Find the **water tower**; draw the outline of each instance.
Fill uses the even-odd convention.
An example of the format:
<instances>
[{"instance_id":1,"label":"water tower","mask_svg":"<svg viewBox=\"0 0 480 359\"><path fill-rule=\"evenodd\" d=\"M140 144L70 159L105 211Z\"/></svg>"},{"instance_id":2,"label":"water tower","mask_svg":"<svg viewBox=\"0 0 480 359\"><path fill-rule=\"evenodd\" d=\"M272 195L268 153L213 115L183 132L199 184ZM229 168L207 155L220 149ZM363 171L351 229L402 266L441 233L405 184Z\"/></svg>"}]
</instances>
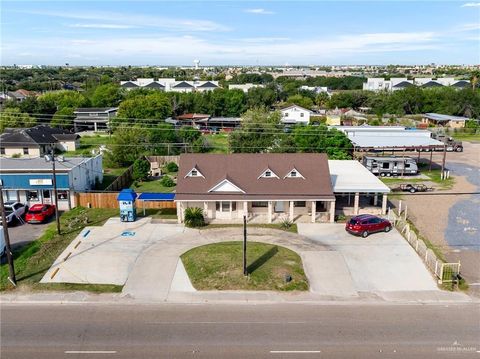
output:
<instances>
[{"instance_id":1,"label":"water tower","mask_svg":"<svg viewBox=\"0 0 480 359\"><path fill-rule=\"evenodd\" d=\"M200 60L196 59L193 61L195 68L196 71L197 69L198 71L199 67Z\"/></svg>"}]
</instances>

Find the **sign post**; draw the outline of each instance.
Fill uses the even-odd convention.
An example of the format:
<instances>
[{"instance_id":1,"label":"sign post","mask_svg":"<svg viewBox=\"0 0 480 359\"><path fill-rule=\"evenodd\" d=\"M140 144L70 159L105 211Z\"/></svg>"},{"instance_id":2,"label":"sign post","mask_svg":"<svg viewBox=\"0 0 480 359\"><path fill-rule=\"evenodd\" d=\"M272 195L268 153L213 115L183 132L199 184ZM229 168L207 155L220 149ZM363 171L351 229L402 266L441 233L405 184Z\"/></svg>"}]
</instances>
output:
<instances>
[{"instance_id":1,"label":"sign post","mask_svg":"<svg viewBox=\"0 0 480 359\"><path fill-rule=\"evenodd\" d=\"M246 216L243 216L243 227L244 231L243 248L243 272L244 276L247 276L248 275L247 266L247 252L246 254L247 246L247 233L246 220Z\"/></svg>"}]
</instances>

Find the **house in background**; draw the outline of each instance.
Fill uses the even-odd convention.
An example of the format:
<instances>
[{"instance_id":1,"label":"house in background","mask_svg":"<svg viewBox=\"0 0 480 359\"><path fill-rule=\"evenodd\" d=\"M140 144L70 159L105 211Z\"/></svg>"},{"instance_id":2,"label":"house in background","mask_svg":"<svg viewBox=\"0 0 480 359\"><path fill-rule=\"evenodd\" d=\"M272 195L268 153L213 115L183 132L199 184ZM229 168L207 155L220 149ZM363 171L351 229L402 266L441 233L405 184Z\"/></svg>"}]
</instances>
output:
<instances>
[{"instance_id":1,"label":"house in background","mask_svg":"<svg viewBox=\"0 0 480 359\"><path fill-rule=\"evenodd\" d=\"M287 107L280 110L282 115L281 122L285 124L303 124L307 125L310 121L310 117L313 112L300 106L296 105L291 106Z\"/></svg>"},{"instance_id":2,"label":"house in background","mask_svg":"<svg viewBox=\"0 0 480 359\"><path fill-rule=\"evenodd\" d=\"M335 210L335 197L333 192L326 154L298 153L281 154L264 153L260 154L180 154L179 168L175 198L179 223L183 222L185 209L191 207L202 208L207 221L241 222L245 215L250 222L265 223L279 222L283 220L311 222L321 221L333 222Z\"/></svg>"},{"instance_id":3,"label":"house in background","mask_svg":"<svg viewBox=\"0 0 480 359\"><path fill-rule=\"evenodd\" d=\"M363 90L374 91L392 91L401 90L406 88L415 86L423 88L445 87L462 88L470 86L470 82L466 80L456 80L451 77L438 78L436 79L424 77L415 78L411 80L405 77L403 78L391 78L387 80L383 78L368 78L367 81L363 85Z\"/></svg>"},{"instance_id":4,"label":"house in background","mask_svg":"<svg viewBox=\"0 0 480 359\"><path fill-rule=\"evenodd\" d=\"M79 146L79 136L62 129L41 125L25 129L11 128L7 128L4 133L0 135L0 155L3 157L22 157L31 158L43 156L54 148L63 151L75 151Z\"/></svg>"},{"instance_id":5,"label":"house in background","mask_svg":"<svg viewBox=\"0 0 480 359\"><path fill-rule=\"evenodd\" d=\"M110 120L117 115L118 107L108 107L106 108L79 108L74 112L75 116L74 123L74 128L75 132L78 132L92 130L95 132L100 131L107 131L110 127Z\"/></svg>"},{"instance_id":6,"label":"house in background","mask_svg":"<svg viewBox=\"0 0 480 359\"><path fill-rule=\"evenodd\" d=\"M168 92L200 92L211 91L219 88L218 81L204 81L196 80L192 81L182 80L178 81L174 78L159 78L157 81L153 78L138 78L137 80L123 81L119 82L121 87L127 90L131 90L139 88L153 89Z\"/></svg>"},{"instance_id":7,"label":"house in background","mask_svg":"<svg viewBox=\"0 0 480 359\"><path fill-rule=\"evenodd\" d=\"M425 113L422 119L422 123L426 125L426 126L431 125L446 127L455 128L464 128L466 123L469 119L465 117L456 116L440 114L436 113Z\"/></svg>"},{"instance_id":8,"label":"house in background","mask_svg":"<svg viewBox=\"0 0 480 359\"><path fill-rule=\"evenodd\" d=\"M256 87L264 88L265 86L261 84L245 83L247 84L232 84L228 85L228 89L231 90L237 89L241 90L245 93L248 93L249 90L253 88L258 88Z\"/></svg>"},{"instance_id":9,"label":"house in background","mask_svg":"<svg viewBox=\"0 0 480 359\"><path fill-rule=\"evenodd\" d=\"M47 157L43 158L0 158L0 183L3 187L3 195L5 200L18 201L31 206L35 204L54 204L53 176L51 158ZM94 189L96 184L103 182L102 155L97 155L96 157L86 158L75 157L71 158L56 157L55 162L58 206L60 210L67 210L76 206L74 192Z\"/></svg>"}]
</instances>

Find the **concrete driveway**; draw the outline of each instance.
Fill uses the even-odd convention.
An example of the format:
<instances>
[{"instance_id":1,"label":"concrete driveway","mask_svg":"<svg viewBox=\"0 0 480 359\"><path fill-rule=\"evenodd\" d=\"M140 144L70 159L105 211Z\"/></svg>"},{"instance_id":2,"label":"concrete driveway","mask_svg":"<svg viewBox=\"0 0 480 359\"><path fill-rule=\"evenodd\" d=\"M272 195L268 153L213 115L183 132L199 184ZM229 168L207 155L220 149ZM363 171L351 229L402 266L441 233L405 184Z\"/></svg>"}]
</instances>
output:
<instances>
[{"instance_id":1,"label":"concrete driveway","mask_svg":"<svg viewBox=\"0 0 480 359\"><path fill-rule=\"evenodd\" d=\"M171 236L183 232L183 226L166 224L150 224L151 218L144 218L132 223L126 223L120 222L119 218L111 218L103 226L93 227L86 227L70 244L57 259L41 280L42 283L87 283L124 285L134 266L138 256L150 246Z\"/></svg>"},{"instance_id":2,"label":"concrete driveway","mask_svg":"<svg viewBox=\"0 0 480 359\"><path fill-rule=\"evenodd\" d=\"M366 238L352 236L345 231L344 224L315 224L298 224L299 233L337 253L336 257L330 259L332 268L342 269L344 261L356 292L424 291L439 290L432 276L426 268L421 260L407 242L395 229L388 233L381 233L373 234ZM348 277L343 268L342 275L342 283ZM339 279L334 277L330 279L335 281Z\"/></svg>"}]
</instances>

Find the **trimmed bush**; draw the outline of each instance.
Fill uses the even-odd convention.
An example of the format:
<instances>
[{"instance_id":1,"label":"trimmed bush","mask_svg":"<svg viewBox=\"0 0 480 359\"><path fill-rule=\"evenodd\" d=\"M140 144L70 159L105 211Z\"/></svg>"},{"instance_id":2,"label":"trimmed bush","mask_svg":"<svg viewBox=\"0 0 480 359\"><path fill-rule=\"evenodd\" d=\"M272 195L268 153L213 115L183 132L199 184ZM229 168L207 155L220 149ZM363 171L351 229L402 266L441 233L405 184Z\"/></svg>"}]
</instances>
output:
<instances>
[{"instance_id":1,"label":"trimmed bush","mask_svg":"<svg viewBox=\"0 0 480 359\"><path fill-rule=\"evenodd\" d=\"M160 183L161 185L165 187L171 187L175 186L175 183L172 178L166 175L165 175L161 178Z\"/></svg>"},{"instance_id":2,"label":"trimmed bush","mask_svg":"<svg viewBox=\"0 0 480 359\"><path fill-rule=\"evenodd\" d=\"M184 216L184 222L187 227L200 227L205 226L205 220L203 214L203 209L196 207L189 207L185 209Z\"/></svg>"},{"instance_id":3,"label":"trimmed bush","mask_svg":"<svg viewBox=\"0 0 480 359\"><path fill-rule=\"evenodd\" d=\"M166 172L170 172L168 173L174 172L178 172L178 165L174 162L170 162L166 164L165 167Z\"/></svg>"}]
</instances>

